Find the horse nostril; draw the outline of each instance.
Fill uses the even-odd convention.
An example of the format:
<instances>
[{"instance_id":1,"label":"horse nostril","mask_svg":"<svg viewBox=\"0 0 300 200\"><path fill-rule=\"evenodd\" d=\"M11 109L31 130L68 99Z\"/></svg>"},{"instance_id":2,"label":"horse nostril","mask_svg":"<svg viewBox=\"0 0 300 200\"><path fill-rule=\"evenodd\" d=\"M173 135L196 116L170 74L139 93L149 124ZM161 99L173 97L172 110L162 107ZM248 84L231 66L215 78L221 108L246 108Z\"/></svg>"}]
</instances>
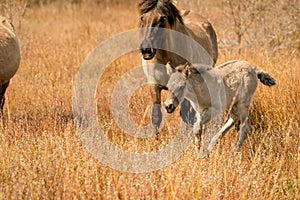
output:
<instances>
[{"instance_id":1,"label":"horse nostril","mask_svg":"<svg viewBox=\"0 0 300 200\"><path fill-rule=\"evenodd\" d=\"M166 105L165 107L168 113L171 113L174 109L174 105L172 104L168 104L170 105Z\"/></svg>"},{"instance_id":2,"label":"horse nostril","mask_svg":"<svg viewBox=\"0 0 300 200\"><path fill-rule=\"evenodd\" d=\"M151 48L142 48L141 51L142 54L154 54L155 53L155 49Z\"/></svg>"},{"instance_id":3,"label":"horse nostril","mask_svg":"<svg viewBox=\"0 0 300 200\"><path fill-rule=\"evenodd\" d=\"M151 49L152 48L142 48L141 51L143 54L150 53L152 52Z\"/></svg>"},{"instance_id":4,"label":"horse nostril","mask_svg":"<svg viewBox=\"0 0 300 200\"><path fill-rule=\"evenodd\" d=\"M153 57L154 59L154 57L156 53L156 49L152 48L141 48L140 50L142 54L144 59L149 60L151 60Z\"/></svg>"}]
</instances>

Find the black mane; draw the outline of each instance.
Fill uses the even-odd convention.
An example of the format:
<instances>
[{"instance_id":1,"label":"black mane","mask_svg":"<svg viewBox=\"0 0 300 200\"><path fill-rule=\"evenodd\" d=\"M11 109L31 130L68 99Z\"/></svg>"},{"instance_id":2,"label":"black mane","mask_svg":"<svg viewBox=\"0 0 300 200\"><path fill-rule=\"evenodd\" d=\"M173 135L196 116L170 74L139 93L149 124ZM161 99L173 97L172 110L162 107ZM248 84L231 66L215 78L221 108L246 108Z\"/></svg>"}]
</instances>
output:
<instances>
[{"instance_id":1,"label":"black mane","mask_svg":"<svg viewBox=\"0 0 300 200\"><path fill-rule=\"evenodd\" d=\"M146 14L147 13L155 9L157 9L159 13L162 13L168 17L169 22L172 26L176 21L177 18L181 24L185 24L183 22L182 15L181 17L180 12L175 6L172 2L172 0L140 0L138 4L138 7L140 15Z\"/></svg>"}]
</instances>

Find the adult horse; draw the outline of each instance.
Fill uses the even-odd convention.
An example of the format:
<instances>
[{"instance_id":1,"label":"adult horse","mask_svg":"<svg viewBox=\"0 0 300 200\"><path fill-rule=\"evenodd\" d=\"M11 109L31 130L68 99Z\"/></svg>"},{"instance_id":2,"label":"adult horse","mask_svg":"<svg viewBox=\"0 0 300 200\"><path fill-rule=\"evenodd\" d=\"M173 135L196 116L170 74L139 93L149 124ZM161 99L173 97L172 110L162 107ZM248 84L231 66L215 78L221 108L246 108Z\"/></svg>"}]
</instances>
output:
<instances>
[{"instance_id":1,"label":"adult horse","mask_svg":"<svg viewBox=\"0 0 300 200\"><path fill-rule=\"evenodd\" d=\"M209 21L201 16L195 13L187 11L180 12L173 3L172 0L139 0L138 7L140 15L140 22L139 26L141 30L142 41L140 45L140 51L142 55L143 68L148 80L149 78L155 83L151 88L152 97L154 104L152 111L152 123L157 131L162 121L161 104L161 90L167 90L166 84L169 78L164 66L165 66L168 61L173 67L187 62L187 58L184 58L171 51L175 48L174 33L165 30L173 30L187 36L201 46L203 48L193 49L187 41L181 41L179 49L184 49L185 55L189 55L189 57L198 58L188 62L214 65L217 59L218 55L217 39L215 31ZM181 105L181 116L185 122L193 122L193 112L190 112L190 106L188 101L184 101ZM176 41L176 45L178 45L178 41Z\"/></svg>"},{"instance_id":2,"label":"adult horse","mask_svg":"<svg viewBox=\"0 0 300 200\"><path fill-rule=\"evenodd\" d=\"M17 37L16 38L14 27L10 20L2 16L0 16L0 116L2 116L2 113L5 100L4 96L7 88L11 79L19 68L20 60L20 49Z\"/></svg>"}]
</instances>

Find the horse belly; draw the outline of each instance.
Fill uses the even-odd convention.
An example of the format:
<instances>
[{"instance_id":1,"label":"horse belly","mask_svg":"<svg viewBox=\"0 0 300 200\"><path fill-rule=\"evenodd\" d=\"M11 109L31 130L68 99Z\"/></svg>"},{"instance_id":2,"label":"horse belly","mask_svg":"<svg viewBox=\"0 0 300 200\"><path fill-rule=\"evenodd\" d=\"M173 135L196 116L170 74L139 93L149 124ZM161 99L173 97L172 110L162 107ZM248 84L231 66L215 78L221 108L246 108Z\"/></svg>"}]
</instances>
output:
<instances>
[{"instance_id":1,"label":"horse belly","mask_svg":"<svg viewBox=\"0 0 300 200\"><path fill-rule=\"evenodd\" d=\"M20 51L19 47L18 42L15 38L6 38L6 40L0 40L0 82L1 84L5 83L11 79L18 69L20 61Z\"/></svg>"}]
</instances>

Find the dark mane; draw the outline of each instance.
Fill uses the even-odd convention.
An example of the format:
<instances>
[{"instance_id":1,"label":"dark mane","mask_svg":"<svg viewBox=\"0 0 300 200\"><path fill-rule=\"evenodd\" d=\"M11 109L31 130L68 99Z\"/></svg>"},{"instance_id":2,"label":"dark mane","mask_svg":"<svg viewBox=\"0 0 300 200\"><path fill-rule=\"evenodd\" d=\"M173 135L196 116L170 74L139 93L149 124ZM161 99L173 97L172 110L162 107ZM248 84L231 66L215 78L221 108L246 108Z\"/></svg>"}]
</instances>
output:
<instances>
[{"instance_id":1,"label":"dark mane","mask_svg":"<svg viewBox=\"0 0 300 200\"><path fill-rule=\"evenodd\" d=\"M146 14L147 13L155 9L157 9L159 13L161 13L167 16L169 16L168 17L169 22L172 26L176 21L177 18L181 24L185 24L183 22L182 15L181 17L180 12L175 6L172 2L172 0L140 0L138 3L138 7L140 15Z\"/></svg>"},{"instance_id":2,"label":"dark mane","mask_svg":"<svg viewBox=\"0 0 300 200\"><path fill-rule=\"evenodd\" d=\"M195 64L197 65L192 65L191 68L191 72L197 74L201 74L209 71L215 69L213 66L201 64Z\"/></svg>"}]
</instances>

